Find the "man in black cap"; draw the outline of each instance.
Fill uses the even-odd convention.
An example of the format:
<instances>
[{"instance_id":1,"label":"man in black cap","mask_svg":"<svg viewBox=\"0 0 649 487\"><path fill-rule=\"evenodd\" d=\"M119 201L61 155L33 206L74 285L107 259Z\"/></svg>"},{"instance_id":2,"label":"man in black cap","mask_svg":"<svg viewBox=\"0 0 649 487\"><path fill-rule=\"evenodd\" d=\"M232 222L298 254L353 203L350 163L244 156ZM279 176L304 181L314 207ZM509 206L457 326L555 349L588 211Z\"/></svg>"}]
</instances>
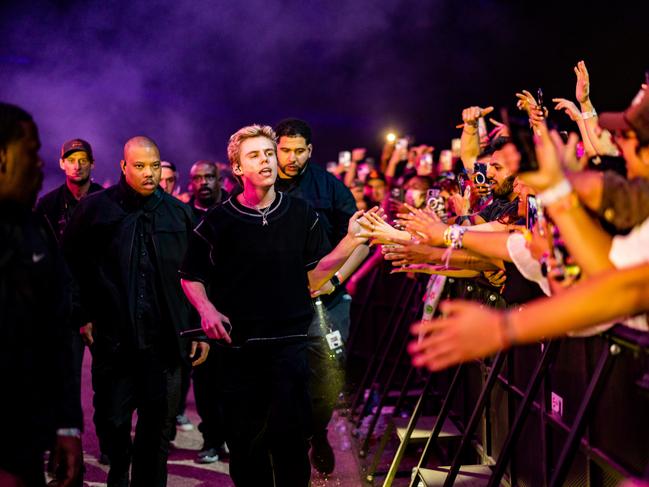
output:
<instances>
[{"instance_id":1,"label":"man in black cap","mask_svg":"<svg viewBox=\"0 0 649 487\"><path fill-rule=\"evenodd\" d=\"M0 485L44 486L43 451L54 445L55 470L61 487L70 487L78 478L83 461L81 443L82 418L79 384L75 379L71 336L76 333L69 320L70 308L69 277L55 238L50 229L40 216L33 213L32 208L42 181L42 161L39 156L40 142L37 128L31 116L17 106L0 103L0 392L0 417L5 418L0 443Z\"/></svg>"},{"instance_id":2,"label":"man in black cap","mask_svg":"<svg viewBox=\"0 0 649 487\"><path fill-rule=\"evenodd\" d=\"M93 380L98 401L106 406L108 413L107 431L110 466L108 486L129 486L129 468L132 462L130 486L165 486L167 479L166 463L178 405L181 363L198 354L199 343L188 344L178 336L180 332L192 327L190 307L180 286L178 272L195 220L189 207L160 188L161 163L158 147L149 137L133 137L126 143L121 167L123 174L118 184L85 198L74 213L63 236L63 249L68 262L79 283L81 294L81 306L87 321L94 324ZM204 361L209 347L203 342L194 366ZM132 417L136 409L138 418L134 440L130 441Z\"/></svg>"},{"instance_id":3,"label":"man in black cap","mask_svg":"<svg viewBox=\"0 0 649 487\"><path fill-rule=\"evenodd\" d=\"M94 160L91 145L83 139L73 139L63 143L59 164L65 175L65 183L41 197L35 206L35 211L43 216L50 225L59 241L70 218L79 201L87 195L99 191L104 188L91 180L91 172L94 167ZM80 333L73 336L75 355L76 369L80 381L83 356L84 340L90 347L92 343L92 323L75 322ZM106 448L103 431L102 420L102 408L100 404L95 404L95 413L93 418L101 452L99 459L100 463L107 464L107 458L105 454Z\"/></svg>"},{"instance_id":4,"label":"man in black cap","mask_svg":"<svg viewBox=\"0 0 649 487\"><path fill-rule=\"evenodd\" d=\"M59 162L60 168L64 171L66 179L63 184L40 198L36 206L36 211L42 214L53 228L58 239L60 239L64 229L79 201L88 194L102 190L102 186L91 181L91 173L94 166L94 160L91 145L83 139L74 139L64 143L61 149L61 156Z\"/></svg>"}]
</instances>

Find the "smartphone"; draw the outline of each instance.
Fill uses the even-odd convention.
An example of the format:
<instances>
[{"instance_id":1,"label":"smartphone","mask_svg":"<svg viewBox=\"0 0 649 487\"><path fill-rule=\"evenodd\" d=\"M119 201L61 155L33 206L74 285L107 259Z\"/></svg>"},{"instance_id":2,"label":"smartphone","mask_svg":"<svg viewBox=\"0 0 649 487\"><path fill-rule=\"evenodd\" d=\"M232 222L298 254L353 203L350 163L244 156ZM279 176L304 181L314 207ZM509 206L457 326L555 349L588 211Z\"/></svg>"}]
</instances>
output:
<instances>
[{"instance_id":1,"label":"smartphone","mask_svg":"<svg viewBox=\"0 0 649 487\"><path fill-rule=\"evenodd\" d=\"M453 172L453 155L451 150L441 150L439 158L439 173Z\"/></svg>"},{"instance_id":2,"label":"smartphone","mask_svg":"<svg viewBox=\"0 0 649 487\"><path fill-rule=\"evenodd\" d=\"M543 92L541 88L538 88L537 91L537 96L536 100L539 107L542 108L543 108Z\"/></svg>"},{"instance_id":3,"label":"smartphone","mask_svg":"<svg viewBox=\"0 0 649 487\"><path fill-rule=\"evenodd\" d=\"M424 154L421 157L421 164L428 172L432 172L433 166L433 157L432 153L429 152Z\"/></svg>"},{"instance_id":4,"label":"smartphone","mask_svg":"<svg viewBox=\"0 0 649 487\"><path fill-rule=\"evenodd\" d=\"M576 277L580 275L581 271L580 267L574 263L570 263L571 258L559 233L558 227L553 226L552 231L552 242L551 247L556 263L555 268L559 270L559 272L555 277L556 281L561 281L570 276Z\"/></svg>"},{"instance_id":5,"label":"smartphone","mask_svg":"<svg viewBox=\"0 0 649 487\"><path fill-rule=\"evenodd\" d=\"M404 150L407 149L409 140L407 139L409 138L405 137L397 140L396 145L396 149L400 150Z\"/></svg>"},{"instance_id":6,"label":"smartphone","mask_svg":"<svg viewBox=\"0 0 649 487\"><path fill-rule=\"evenodd\" d=\"M400 202L404 202L405 198L405 194L402 188L396 187L391 190L391 197L396 200Z\"/></svg>"},{"instance_id":7,"label":"smartphone","mask_svg":"<svg viewBox=\"0 0 649 487\"><path fill-rule=\"evenodd\" d=\"M441 196L441 192L439 188L432 188L427 190L426 199L426 207L434 211L437 216L445 222L447 217L446 210L445 199Z\"/></svg>"},{"instance_id":8,"label":"smartphone","mask_svg":"<svg viewBox=\"0 0 649 487\"><path fill-rule=\"evenodd\" d=\"M459 138L455 138L451 140L451 148L452 156L458 158L460 157L461 149L461 139Z\"/></svg>"},{"instance_id":9,"label":"smartphone","mask_svg":"<svg viewBox=\"0 0 649 487\"><path fill-rule=\"evenodd\" d=\"M532 231L538 220L539 211L539 207L537 203L536 197L532 195L527 196L526 221L526 228L531 231Z\"/></svg>"},{"instance_id":10,"label":"smartphone","mask_svg":"<svg viewBox=\"0 0 649 487\"><path fill-rule=\"evenodd\" d=\"M364 163L357 167L357 174L358 178L362 181L365 181L367 178L367 176L373 168L372 168L367 164Z\"/></svg>"},{"instance_id":11,"label":"smartphone","mask_svg":"<svg viewBox=\"0 0 649 487\"><path fill-rule=\"evenodd\" d=\"M344 166L342 167L348 168L351 164L351 152L349 151L340 151L339 154L338 161L339 165Z\"/></svg>"},{"instance_id":12,"label":"smartphone","mask_svg":"<svg viewBox=\"0 0 649 487\"><path fill-rule=\"evenodd\" d=\"M461 194L464 194L466 188L471 186L472 184L470 179L466 173L462 172L457 174L456 178L458 182L460 188Z\"/></svg>"},{"instance_id":13,"label":"smartphone","mask_svg":"<svg viewBox=\"0 0 649 487\"><path fill-rule=\"evenodd\" d=\"M520 155L520 159L518 171L520 173L537 171L539 167L534 145L532 132L530 128L528 120L520 118L516 113L503 109L501 113L502 118L509 129L510 135L510 140L514 145Z\"/></svg>"},{"instance_id":14,"label":"smartphone","mask_svg":"<svg viewBox=\"0 0 649 487\"><path fill-rule=\"evenodd\" d=\"M478 119L478 130L479 140L482 141L487 137L488 137L488 132L486 122L483 116Z\"/></svg>"},{"instance_id":15,"label":"smartphone","mask_svg":"<svg viewBox=\"0 0 649 487\"><path fill-rule=\"evenodd\" d=\"M440 197L440 189L438 188L432 188L427 190L426 199L426 203L429 208L436 206L435 200Z\"/></svg>"},{"instance_id":16,"label":"smartphone","mask_svg":"<svg viewBox=\"0 0 649 487\"><path fill-rule=\"evenodd\" d=\"M474 163L474 182L477 184L486 184L487 180L486 174L487 168L485 163Z\"/></svg>"}]
</instances>

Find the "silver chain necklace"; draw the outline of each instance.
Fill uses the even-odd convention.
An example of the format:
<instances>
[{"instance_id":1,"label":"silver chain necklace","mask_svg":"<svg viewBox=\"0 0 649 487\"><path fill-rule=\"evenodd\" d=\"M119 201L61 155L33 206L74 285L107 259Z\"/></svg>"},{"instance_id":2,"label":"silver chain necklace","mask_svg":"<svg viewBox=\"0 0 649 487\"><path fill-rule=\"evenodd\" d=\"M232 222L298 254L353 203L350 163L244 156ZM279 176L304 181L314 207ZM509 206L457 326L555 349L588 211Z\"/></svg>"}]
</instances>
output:
<instances>
[{"instance_id":1,"label":"silver chain necklace","mask_svg":"<svg viewBox=\"0 0 649 487\"><path fill-rule=\"evenodd\" d=\"M262 226L267 226L268 224L267 216L271 209L272 205L275 200L277 193L274 194L273 198L267 207L260 209L255 205L250 203L246 198L244 193L241 193L242 196L247 205L258 212L262 218Z\"/></svg>"}]
</instances>

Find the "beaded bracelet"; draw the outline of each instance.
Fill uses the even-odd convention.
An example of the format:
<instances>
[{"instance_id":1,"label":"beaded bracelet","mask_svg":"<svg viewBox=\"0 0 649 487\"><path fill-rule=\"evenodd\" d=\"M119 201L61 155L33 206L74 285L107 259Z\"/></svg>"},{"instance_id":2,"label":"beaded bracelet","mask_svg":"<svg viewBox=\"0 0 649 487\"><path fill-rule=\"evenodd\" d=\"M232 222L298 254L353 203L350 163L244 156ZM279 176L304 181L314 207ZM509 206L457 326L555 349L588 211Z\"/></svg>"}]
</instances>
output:
<instances>
[{"instance_id":1,"label":"beaded bracelet","mask_svg":"<svg viewBox=\"0 0 649 487\"><path fill-rule=\"evenodd\" d=\"M445 246L454 249L459 249L463 247L462 239L463 241L463 236L467 229L466 228L456 224L452 224L445 231L443 237Z\"/></svg>"},{"instance_id":2,"label":"beaded bracelet","mask_svg":"<svg viewBox=\"0 0 649 487\"><path fill-rule=\"evenodd\" d=\"M572 192L572 187L568 179L564 178L563 179L551 187L545 190L537 195L537 199L540 200L543 206L549 206L566 196Z\"/></svg>"}]
</instances>

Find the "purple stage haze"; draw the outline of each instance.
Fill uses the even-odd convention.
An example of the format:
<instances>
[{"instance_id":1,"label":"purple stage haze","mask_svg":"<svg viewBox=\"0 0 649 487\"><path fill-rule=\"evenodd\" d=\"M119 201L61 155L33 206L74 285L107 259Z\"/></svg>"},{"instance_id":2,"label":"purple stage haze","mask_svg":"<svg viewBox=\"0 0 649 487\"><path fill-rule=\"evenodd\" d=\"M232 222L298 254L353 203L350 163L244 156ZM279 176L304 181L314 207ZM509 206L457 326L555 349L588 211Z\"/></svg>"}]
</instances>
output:
<instances>
[{"instance_id":1,"label":"purple stage haze","mask_svg":"<svg viewBox=\"0 0 649 487\"><path fill-rule=\"evenodd\" d=\"M418 141L434 144L438 150L448 148L463 107L473 104L496 105L510 103L516 90L543 86L547 97L574 97L573 63L582 58L587 61L593 82L593 99L599 110L624 108L638 88L647 64L644 18L616 3L615 14L544 2L470 1L365 0L344 2L322 1L108 1L3 2L0 12L0 99L21 105L33 114L40 128L46 169L45 189L63 181L57 160L61 142L78 136L91 142L96 154L95 180L116 179L123 141L137 134L149 135L158 142L163 158L178 164L185 185L189 166L197 159L224 159L227 137L241 126L253 122L274 124L289 115L304 118L314 127L315 161L335 160L338 150L367 145L376 156L387 128L415 135Z\"/></svg>"}]
</instances>

